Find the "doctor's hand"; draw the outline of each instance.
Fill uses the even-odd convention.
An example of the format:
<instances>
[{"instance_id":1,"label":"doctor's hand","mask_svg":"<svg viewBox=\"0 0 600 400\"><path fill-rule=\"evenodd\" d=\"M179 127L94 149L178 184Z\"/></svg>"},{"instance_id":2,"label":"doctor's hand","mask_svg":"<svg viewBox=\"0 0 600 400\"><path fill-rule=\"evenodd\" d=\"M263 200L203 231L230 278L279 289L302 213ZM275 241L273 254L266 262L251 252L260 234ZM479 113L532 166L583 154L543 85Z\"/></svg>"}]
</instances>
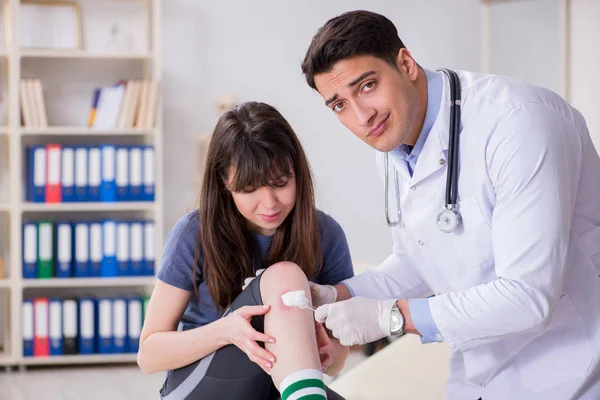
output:
<instances>
[{"instance_id":1,"label":"doctor's hand","mask_svg":"<svg viewBox=\"0 0 600 400\"><path fill-rule=\"evenodd\" d=\"M322 285L311 282L309 282L312 300L312 306L316 307L335 302L337 297L337 292L336 288L330 285Z\"/></svg>"},{"instance_id":2,"label":"doctor's hand","mask_svg":"<svg viewBox=\"0 0 600 400\"><path fill-rule=\"evenodd\" d=\"M380 300L360 297L356 297L349 300L324 305L318 308L315 313L315 318L318 322L325 323L326 327L331 330L334 336L339 340L342 345L347 346L362 344L373 342L390 334L390 312L396 300L391 299L387 300Z\"/></svg>"}]
</instances>

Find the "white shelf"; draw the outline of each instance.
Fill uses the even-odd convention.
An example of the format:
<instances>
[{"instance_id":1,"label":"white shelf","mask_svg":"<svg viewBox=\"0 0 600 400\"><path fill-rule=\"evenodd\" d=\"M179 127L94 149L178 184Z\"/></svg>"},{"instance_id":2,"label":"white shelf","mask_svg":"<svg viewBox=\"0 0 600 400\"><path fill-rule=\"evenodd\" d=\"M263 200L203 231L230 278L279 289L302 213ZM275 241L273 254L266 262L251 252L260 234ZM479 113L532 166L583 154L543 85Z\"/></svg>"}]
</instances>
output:
<instances>
[{"instance_id":1,"label":"white shelf","mask_svg":"<svg viewBox=\"0 0 600 400\"><path fill-rule=\"evenodd\" d=\"M4 203L0 203L0 212L5 212L10 210L10 206L8 204Z\"/></svg>"},{"instance_id":2,"label":"white shelf","mask_svg":"<svg viewBox=\"0 0 600 400\"><path fill-rule=\"evenodd\" d=\"M66 51L46 50L21 50L20 54L21 58L32 58L55 59L84 59L103 60L101 59L110 60L151 60L153 57L152 53L91 53L83 51L72 51L64 50Z\"/></svg>"},{"instance_id":3,"label":"white shelf","mask_svg":"<svg viewBox=\"0 0 600 400\"><path fill-rule=\"evenodd\" d=\"M11 287L11 283L10 279L9 279L3 278L5 279L0 279L0 288L6 288Z\"/></svg>"},{"instance_id":4,"label":"white shelf","mask_svg":"<svg viewBox=\"0 0 600 400\"><path fill-rule=\"evenodd\" d=\"M116 277L72 278L60 278L38 279L27 279L23 280L23 288L54 288L87 287L122 287L145 286L152 286L155 282L155 278L152 276L138 276L136 277Z\"/></svg>"},{"instance_id":5,"label":"white shelf","mask_svg":"<svg viewBox=\"0 0 600 400\"><path fill-rule=\"evenodd\" d=\"M156 206L155 202L100 202L66 203L28 203L22 203L21 208L23 212L52 212L56 211L67 212L92 211L150 211L155 210Z\"/></svg>"},{"instance_id":6,"label":"white shelf","mask_svg":"<svg viewBox=\"0 0 600 400\"><path fill-rule=\"evenodd\" d=\"M14 364L14 360L12 356L5 354L0 354L0 365L6 366Z\"/></svg>"},{"instance_id":7,"label":"white shelf","mask_svg":"<svg viewBox=\"0 0 600 400\"><path fill-rule=\"evenodd\" d=\"M96 364L109 363L135 363L137 359L137 354L133 353L127 354L104 354L82 355L49 356L47 357L24 357L19 363L23 365L47 365L70 364Z\"/></svg>"},{"instance_id":8,"label":"white shelf","mask_svg":"<svg viewBox=\"0 0 600 400\"><path fill-rule=\"evenodd\" d=\"M76 136L91 136L95 135L100 136L106 136L108 135L123 136L154 135L156 132L153 130L135 128L125 129L98 129L82 126L66 126L62 127L57 126L42 128L32 128L24 127L19 130L21 135L53 135Z\"/></svg>"}]
</instances>

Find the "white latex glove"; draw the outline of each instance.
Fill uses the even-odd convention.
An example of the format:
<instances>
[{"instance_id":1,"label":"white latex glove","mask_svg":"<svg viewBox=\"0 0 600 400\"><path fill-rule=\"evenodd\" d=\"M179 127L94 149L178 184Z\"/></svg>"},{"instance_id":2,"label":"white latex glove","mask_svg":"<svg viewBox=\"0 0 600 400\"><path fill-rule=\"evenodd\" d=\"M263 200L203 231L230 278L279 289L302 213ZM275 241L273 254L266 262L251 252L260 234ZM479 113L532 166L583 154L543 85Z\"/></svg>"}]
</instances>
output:
<instances>
[{"instance_id":1,"label":"white latex glove","mask_svg":"<svg viewBox=\"0 0 600 400\"><path fill-rule=\"evenodd\" d=\"M256 271L256 276L247 278L244 281L244 285L242 286L242 290L246 290L244 289L257 277L262 274L265 270L266 269L260 269Z\"/></svg>"},{"instance_id":2,"label":"white latex glove","mask_svg":"<svg viewBox=\"0 0 600 400\"><path fill-rule=\"evenodd\" d=\"M380 300L361 297L356 297L348 300L321 306L315 311L315 319L319 322L324 323L332 332L342 345L347 346L363 344L373 342L390 334L390 312L396 300L392 299L388 300Z\"/></svg>"},{"instance_id":3,"label":"white latex glove","mask_svg":"<svg viewBox=\"0 0 600 400\"><path fill-rule=\"evenodd\" d=\"M337 289L330 285L322 285L311 282L309 282L310 289L311 291L312 303L314 307L318 307L325 304L334 303L337 298Z\"/></svg>"}]
</instances>

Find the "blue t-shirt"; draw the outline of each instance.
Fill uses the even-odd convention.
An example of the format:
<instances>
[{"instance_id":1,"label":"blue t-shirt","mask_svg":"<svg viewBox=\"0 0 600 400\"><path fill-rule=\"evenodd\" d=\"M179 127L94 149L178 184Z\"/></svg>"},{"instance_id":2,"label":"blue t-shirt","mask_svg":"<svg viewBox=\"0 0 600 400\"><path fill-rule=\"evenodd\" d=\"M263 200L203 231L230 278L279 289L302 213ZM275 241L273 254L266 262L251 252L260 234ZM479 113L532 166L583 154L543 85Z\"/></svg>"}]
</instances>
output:
<instances>
[{"instance_id":1,"label":"blue t-shirt","mask_svg":"<svg viewBox=\"0 0 600 400\"><path fill-rule=\"evenodd\" d=\"M180 219L167 236L160 268L157 276L161 281L181 289L194 292L193 266L199 231L199 214L196 210L187 214ZM353 270L350 253L344 232L339 224L330 216L321 211L317 210L318 223L320 231L323 260L322 268L315 282L321 284L328 284L333 285L353 276ZM184 330L208 324L220 318L222 314L217 308L209 293L207 284L200 279L198 289L200 297L193 295L182 317L179 329ZM252 234L249 237L249 245L254 246L262 261L254 264L256 269L267 268L266 260L272 237ZM198 271L200 276L202 269L202 258L200 254L198 262Z\"/></svg>"}]
</instances>

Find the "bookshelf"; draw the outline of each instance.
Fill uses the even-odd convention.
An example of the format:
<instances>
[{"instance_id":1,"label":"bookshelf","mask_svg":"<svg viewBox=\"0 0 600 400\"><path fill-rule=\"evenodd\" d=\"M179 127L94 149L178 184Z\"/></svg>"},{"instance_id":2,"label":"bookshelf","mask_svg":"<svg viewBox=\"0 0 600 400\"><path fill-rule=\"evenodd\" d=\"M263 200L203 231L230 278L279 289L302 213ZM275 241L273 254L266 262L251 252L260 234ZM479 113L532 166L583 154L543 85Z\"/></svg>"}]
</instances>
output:
<instances>
[{"instance_id":1,"label":"bookshelf","mask_svg":"<svg viewBox=\"0 0 600 400\"><path fill-rule=\"evenodd\" d=\"M137 356L133 353L49 356L45 357L23 357L22 308L23 300L38 297L74 298L83 294L111 297L116 292L138 297L150 294L155 282L154 276L141 276L29 279L23 279L23 223L30 220L60 221L93 221L105 218L119 220L154 220L155 267L160 259L163 242L163 178L162 174L163 150L161 83L162 67L161 52L161 18L162 0L83 0L71 1L79 8L81 47L71 50L58 50L20 47L20 35L25 23L23 10L28 2L19 0L5 0L0 23L4 43L0 43L0 82L5 88L1 106L4 117L0 124L0 156L8 155L7 160L0 160L0 182L7 185L0 195L0 232L8 232L7 237L0 237L0 255L3 259L4 275L0 281L0 299L8 298L7 309L0 308L0 366L103 364L134 363ZM43 146L54 143L69 146L98 146L105 144L128 146L154 146L155 201L42 203L27 202L25 196L25 149L29 146ZM87 123L94 88L110 86L121 80L146 80L159 87L152 127L92 128ZM41 80L47 125L40 126L22 123L21 81L26 78L36 78ZM116 23L125 30L133 49L125 51L102 48L108 33Z\"/></svg>"}]
</instances>

